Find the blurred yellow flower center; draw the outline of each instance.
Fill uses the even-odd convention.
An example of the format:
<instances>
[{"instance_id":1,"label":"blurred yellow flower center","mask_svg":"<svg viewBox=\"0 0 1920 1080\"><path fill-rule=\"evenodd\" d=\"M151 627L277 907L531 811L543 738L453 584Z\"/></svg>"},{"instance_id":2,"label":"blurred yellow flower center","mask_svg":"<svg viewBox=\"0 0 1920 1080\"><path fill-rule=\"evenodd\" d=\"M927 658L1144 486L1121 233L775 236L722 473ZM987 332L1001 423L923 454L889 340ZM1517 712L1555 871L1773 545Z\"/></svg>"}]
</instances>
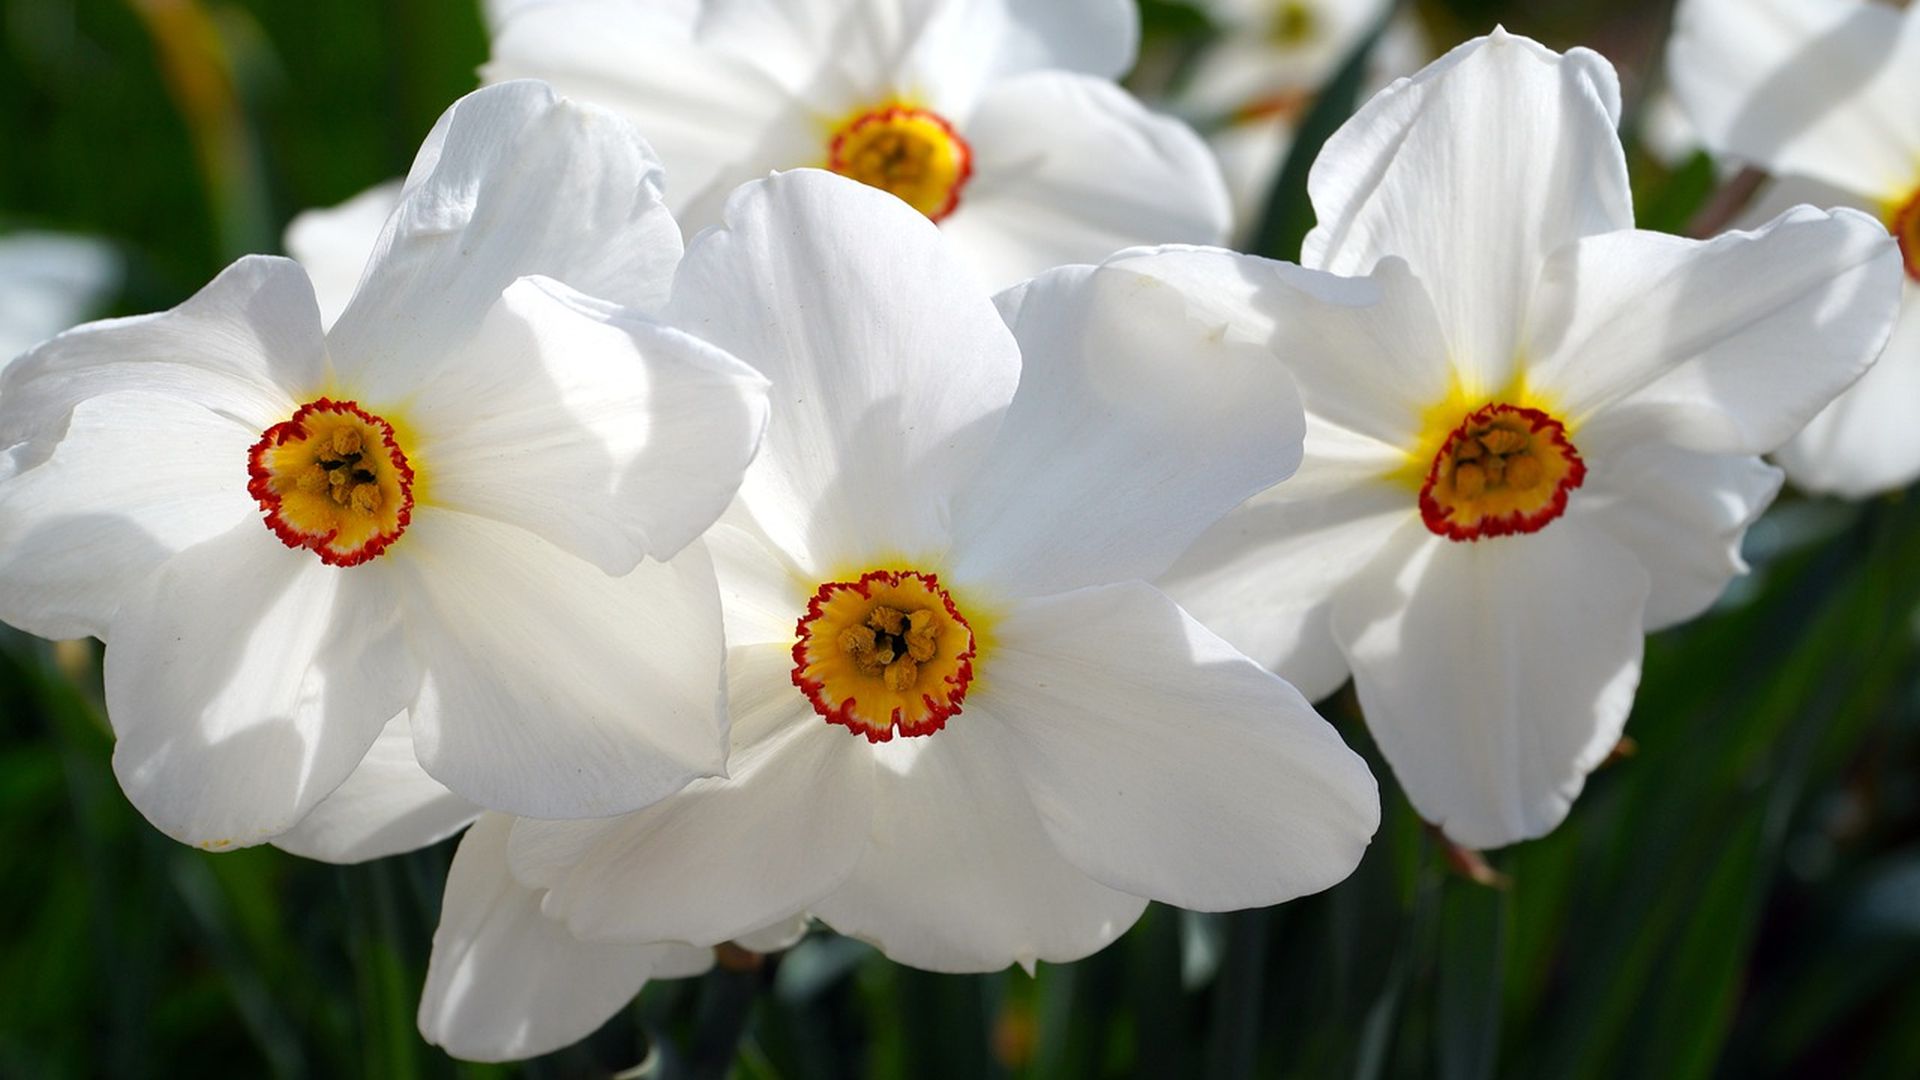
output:
<instances>
[{"instance_id":1,"label":"blurred yellow flower center","mask_svg":"<svg viewBox=\"0 0 1920 1080\"><path fill-rule=\"evenodd\" d=\"M354 566L380 554L407 529L413 504L414 474L389 422L350 402L322 398L300 407L290 419L267 429L249 453L249 492L264 510L267 527L289 547L309 549L330 566Z\"/></svg>"},{"instance_id":2,"label":"blurred yellow flower center","mask_svg":"<svg viewBox=\"0 0 1920 1080\"><path fill-rule=\"evenodd\" d=\"M934 221L939 221L955 209L972 170L970 147L944 119L930 111L895 103L857 115L835 130L829 146L829 169L897 196Z\"/></svg>"},{"instance_id":3,"label":"blurred yellow flower center","mask_svg":"<svg viewBox=\"0 0 1920 1080\"><path fill-rule=\"evenodd\" d=\"M1318 22L1317 16L1311 5L1303 0L1282 0L1276 6L1269 24L1269 38L1274 44L1284 48L1297 47L1313 39L1317 32Z\"/></svg>"},{"instance_id":4,"label":"blurred yellow flower center","mask_svg":"<svg viewBox=\"0 0 1920 1080\"><path fill-rule=\"evenodd\" d=\"M1889 219L1889 227L1899 242L1907 273L1912 280L1920 283L1920 189L1916 189L1903 203L1896 206Z\"/></svg>"},{"instance_id":5,"label":"blurred yellow flower center","mask_svg":"<svg viewBox=\"0 0 1920 1080\"><path fill-rule=\"evenodd\" d=\"M1561 422L1539 409L1496 403L1471 411L1442 442L1419 493L1422 518L1432 532L1458 542L1537 531L1565 512L1569 493L1584 482L1585 466Z\"/></svg>"},{"instance_id":6,"label":"blurred yellow flower center","mask_svg":"<svg viewBox=\"0 0 1920 1080\"><path fill-rule=\"evenodd\" d=\"M822 584L798 624L792 679L824 719L862 734L874 742L890 740L896 731L906 736L927 735L941 729L948 718L959 713L972 677L975 642L972 628L934 575L910 571L871 570L855 581Z\"/></svg>"}]
</instances>

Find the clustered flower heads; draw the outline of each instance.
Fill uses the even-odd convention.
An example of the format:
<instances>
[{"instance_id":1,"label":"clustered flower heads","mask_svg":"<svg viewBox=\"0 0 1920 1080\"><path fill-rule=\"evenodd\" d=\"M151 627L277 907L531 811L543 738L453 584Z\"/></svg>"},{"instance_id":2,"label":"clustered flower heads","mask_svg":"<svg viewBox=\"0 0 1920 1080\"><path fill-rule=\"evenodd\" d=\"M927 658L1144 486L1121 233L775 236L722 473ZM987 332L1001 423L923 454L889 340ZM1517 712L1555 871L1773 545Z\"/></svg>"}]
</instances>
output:
<instances>
[{"instance_id":1,"label":"clustered flower heads","mask_svg":"<svg viewBox=\"0 0 1920 1080\"><path fill-rule=\"evenodd\" d=\"M0 376L0 617L38 635L103 639L117 774L134 805L167 834L213 850L266 842L318 858L353 862L428 845L462 829L419 1015L423 1034L463 1058L527 1057L584 1037L653 979L705 971L719 945L784 949L815 920L923 969L970 972L1082 958L1116 939L1152 899L1201 911L1266 906L1334 886L1354 870L1381 820L1375 777L1309 703L1351 678L1374 738L1417 812L1460 844L1496 847L1551 831L1623 730L1647 632L1701 613L1740 569L1739 540L1781 483L1764 461L1864 374L1891 334L1916 246L1901 189L1857 187L1891 216L1797 206L1750 230L1698 242L1634 229L1612 68L1496 30L1372 98L1325 147L1309 183L1318 222L1298 266L1209 247L1226 229L1220 177L1193 134L1117 90L1138 30L1121 0L782 3L501 0L490 85L448 110L402 183L295 226L291 259L247 257L172 312L85 325L35 347ZM1888 46L1913 47L1912 12Z\"/></svg>"}]
</instances>

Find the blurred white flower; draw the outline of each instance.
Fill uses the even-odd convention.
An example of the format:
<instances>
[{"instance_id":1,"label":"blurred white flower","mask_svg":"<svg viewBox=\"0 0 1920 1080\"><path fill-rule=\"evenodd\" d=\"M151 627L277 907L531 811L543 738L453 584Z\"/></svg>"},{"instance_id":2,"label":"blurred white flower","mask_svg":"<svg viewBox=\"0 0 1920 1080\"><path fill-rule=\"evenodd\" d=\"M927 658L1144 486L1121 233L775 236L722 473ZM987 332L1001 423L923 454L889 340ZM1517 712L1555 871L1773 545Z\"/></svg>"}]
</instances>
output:
<instances>
[{"instance_id":1,"label":"blurred white flower","mask_svg":"<svg viewBox=\"0 0 1920 1080\"><path fill-rule=\"evenodd\" d=\"M689 234L716 221L733 187L779 169L823 166L892 192L939 223L966 260L998 288L1056 266L1096 260L1124 246L1158 242L1218 242L1226 235L1229 211L1218 168L1200 139L1180 121L1152 114L1112 81L1132 66L1139 33L1133 0L689 0L669 4L645 0L489 0L495 40L486 78L540 77L573 94L623 109L657 148L669 171L669 203Z\"/></svg>"},{"instance_id":2,"label":"blurred white flower","mask_svg":"<svg viewBox=\"0 0 1920 1080\"><path fill-rule=\"evenodd\" d=\"M345 309L359 283L387 221L401 200L403 181L395 179L369 189L334 207L303 211L290 222L284 238L285 250L305 269L313 285L324 325L330 328Z\"/></svg>"},{"instance_id":3,"label":"blurred white flower","mask_svg":"<svg viewBox=\"0 0 1920 1080\"><path fill-rule=\"evenodd\" d=\"M5 364L33 345L68 328L94 312L118 286L122 272L121 259L110 245L97 239L43 232L20 232L0 237L0 366Z\"/></svg>"},{"instance_id":4,"label":"blurred white flower","mask_svg":"<svg viewBox=\"0 0 1920 1080\"><path fill-rule=\"evenodd\" d=\"M27 353L0 380L0 438L28 460L0 489L0 616L45 637L102 636L116 771L132 802L170 836L212 848L255 843L288 829L350 775L391 720L405 712L421 764L473 802L529 813L611 813L631 809L723 767L725 746L720 615L708 557L693 541L729 502L766 421L765 380L724 352L611 303L658 306L680 253L679 231L659 200L659 163L623 119L523 83L488 89L456 103L428 139L359 291L325 334L307 276L288 259L247 257L172 312L92 324Z\"/></svg>"},{"instance_id":5,"label":"blurred white flower","mask_svg":"<svg viewBox=\"0 0 1920 1080\"><path fill-rule=\"evenodd\" d=\"M1908 277L1899 326L1875 368L1775 456L1797 487L1856 498L1905 485L1920 477L1920 428L1909 415L1920 402L1920 7L1897 8L1861 0L1685 0L1678 11L1668 61L1671 82L1713 152L1770 171L1776 179L1759 201L1760 213L1796 203L1859 208L1881 219L1903 246Z\"/></svg>"},{"instance_id":6,"label":"blurred white flower","mask_svg":"<svg viewBox=\"0 0 1920 1080\"><path fill-rule=\"evenodd\" d=\"M582 942L540 910L544 891L520 885L509 872L507 845L512 818L487 813L465 835L448 874L444 902L417 1021L424 1037L460 1059L502 1061L532 1057L573 1043L591 1034L636 996L646 980L700 975L714 965L714 949L672 943L633 945ZM796 917L740 939L739 946L758 953L780 951L796 943L805 931L805 919Z\"/></svg>"},{"instance_id":7,"label":"blurred white flower","mask_svg":"<svg viewBox=\"0 0 1920 1080\"><path fill-rule=\"evenodd\" d=\"M1222 33L1201 55L1177 98L1181 112L1198 120L1221 164L1233 208L1236 236L1244 243L1262 218L1274 182L1290 150L1298 124L1347 57L1393 6L1391 0L1204 0L1198 6ZM1417 69L1432 55L1417 21L1410 14L1392 21L1369 58L1366 89L1369 93Z\"/></svg>"},{"instance_id":8,"label":"blurred white flower","mask_svg":"<svg viewBox=\"0 0 1920 1080\"><path fill-rule=\"evenodd\" d=\"M740 189L719 228L693 241L668 308L673 320L754 361L777 387L769 435L729 519L710 533L727 617L733 746L727 779L703 780L644 812L600 821L516 821L508 848L516 878L548 893L542 908L588 941L717 943L807 912L911 965L968 972L1081 957L1114 940L1152 899L1208 910L1266 905L1331 886L1352 871L1378 822L1377 790L1365 766L1290 685L1246 660L1147 584L1213 519L1293 470L1300 447L1299 406L1291 382L1265 350L1220 340L1216 324L1190 316L1188 298L1135 270L1074 266L1002 295L999 313L933 227L896 201L820 171L797 170Z\"/></svg>"},{"instance_id":9,"label":"blurred white flower","mask_svg":"<svg viewBox=\"0 0 1920 1080\"><path fill-rule=\"evenodd\" d=\"M1357 281L1243 257L1199 254L1159 264L1236 336L1264 341L1292 363L1308 416L1305 462L1297 476L1252 500L1205 536L1163 583L1170 593L1218 632L1317 696L1331 692L1351 669L1370 729L1417 810L1461 844L1492 847L1549 832L1618 739L1636 689L1644 631L1697 615L1740 569L1739 537L1775 493L1779 475L1755 456L1775 448L1866 368L1890 330L1898 289L1898 253L1874 221L1853 212L1792 211L1764 230L1703 243L1633 230L1613 69L1592 52L1557 53L1499 31L1465 45L1369 102L1326 146L1309 185L1319 224L1305 244L1306 265Z\"/></svg>"}]
</instances>

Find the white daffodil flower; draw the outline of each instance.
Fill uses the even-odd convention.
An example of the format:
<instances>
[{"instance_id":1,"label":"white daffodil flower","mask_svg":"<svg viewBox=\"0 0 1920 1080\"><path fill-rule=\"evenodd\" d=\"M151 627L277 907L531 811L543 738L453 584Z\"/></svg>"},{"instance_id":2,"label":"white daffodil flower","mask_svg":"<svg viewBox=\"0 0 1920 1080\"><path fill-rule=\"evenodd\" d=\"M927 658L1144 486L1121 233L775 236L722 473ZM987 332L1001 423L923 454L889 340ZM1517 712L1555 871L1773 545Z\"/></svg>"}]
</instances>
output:
<instances>
[{"instance_id":1,"label":"white daffodil flower","mask_svg":"<svg viewBox=\"0 0 1920 1080\"><path fill-rule=\"evenodd\" d=\"M626 945L582 942L540 911L544 891L521 886L508 871L507 847L512 818L487 813L467 832L448 873L447 900L437 932L417 1021L424 1038L459 1058L477 1061L506 1061L530 1057L572 1044L592 1033L635 997L647 980L698 976L714 966L714 949L678 944ZM791 919L742 938L737 944L756 954L784 950L804 936L805 919Z\"/></svg>"},{"instance_id":2,"label":"white daffodil flower","mask_svg":"<svg viewBox=\"0 0 1920 1080\"><path fill-rule=\"evenodd\" d=\"M1908 414L1920 401L1920 6L1902 9L1861 0L1687 0L1679 6L1668 59L1669 81L1712 152L1767 170L1776 178L1758 203L1764 210L1797 203L1858 208L1879 218L1900 241L1908 277L1898 326L1878 365L1775 455L1797 487L1857 498L1906 485L1920 477L1920 429Z\"/></svg>"},{"instance_id":3,"label":"white daffodil flower","mask_svg":"<svg viewBox=\"0 0 1920 1080\"><path fill-rule=\"evenodd\" d=\"M42 232L20 232L0 237L0 366L5 364L35 344L70 327L97 311L110 292L117 287L122 270L120 258L111 246L94 238Z\"/></svg>"},{"instance_id":4,"label":"white daffodil flower","mask_svg":"<svg viewBox=\"0 0 1920 1080\"><path fill-rule=\"evenodd\" d=\"M1549 832L1618 739L1637 685L1644 632L1699 614L1741 568L1740 536L1776 492L1779 474L1754 456L1775 449L1866 368L1889 333L1899 288L1898 255L1882 228L1856 212L1797 209L1760 231L1700 242L1634 230L1612 67L1584 49L1563 55L1499 31L1467 44L1370 101L1327 145L1309 182L1319 224L1305 244L1305 263L1353 281L1255 259L1201 253L1157 264L1239 335L1267 342L1291 364L1309 417L1304 466L1293 479L1255 498L1204 537L1162 584L1221 635L1317 696L1331 692L1351 670L1369 727L1417 811L1463 845L1497 846Z\"/></svg>"},{"instance_id":5,"label":"white daffodil flower","mask_svg":"<svg viewBox=\"0 0 1920 1080\"><path fill-rule=\"evenodd\" d=\"M0 435L28 465L0 488L0 616L45 637L101 636L117 773L132 802L170 836L211 848L255 843L290 828L353 772L389 721L404 714L424 768L467 799L524 813L585 814L628 811L724 765L721 625L710 560L692 541L728 503L765 424L765 379L720 350L620 306L660 303L680 251L679 230L659 201L659 163L625 120L523 82L489 89L457 102L429 136L358 292L326 334L306 274L285 258L247 257L172 312L80 327L26 354L0 381Z\"/></svg>"},{"instance_id":6,"label":"white daffodil flower","mask_svg":"<svg viewBox=\"0 0 1920 1080\"><path fill-rule=\"evenodd\" d=\"M1138 271L1080 266L1053 272L1000 297L1000 312L937 230L897 201L822 172L801 169L742 187L720 227L693 241L674 288L670 317L755 363L776 385L770 431L730 517L710 534L727 614L733 749L727 779L701 780L647 811L594 822L515 821L507 848L514 878L545 895L541 909L582 940L714 944L809 913L903 962L940 971L974 971L1082 957L1115 939L1153 898L1203 910L1267 905L1331 886L1352 871L1378 822L1377 790L1366 766L1291 686L1242 657L1147 584L1213 519L1293 470L1300 448L1299 404L1290 380L1266 350L1229 341L1180 294ZM458 926L469 901L450 888L447 903ZM452 932L436 948L463 948Z\"/></svg>"},{"instance_id":7,"label":"white daffodil flower","mask_svg":"<svg viewBox=\"0 0 1920 1080\"><path fill-rule=\"evenodd\" d=\"M619 108L644 130L669 169L669 204L689 234L714 222L733 187L776 170L821 166L892 192L939 224L968 261L998 288L1056 266L1096 260L1129 245L1166 242L1215 243L1225 237L1230 213L1219 170L1200 138L1178 121L1152 114L1112 81L1132 66L1139 20L1132 0L602 0L488 0L495 36L486 78L540 77L575 95Z\"/></svg>"}]
</instances>

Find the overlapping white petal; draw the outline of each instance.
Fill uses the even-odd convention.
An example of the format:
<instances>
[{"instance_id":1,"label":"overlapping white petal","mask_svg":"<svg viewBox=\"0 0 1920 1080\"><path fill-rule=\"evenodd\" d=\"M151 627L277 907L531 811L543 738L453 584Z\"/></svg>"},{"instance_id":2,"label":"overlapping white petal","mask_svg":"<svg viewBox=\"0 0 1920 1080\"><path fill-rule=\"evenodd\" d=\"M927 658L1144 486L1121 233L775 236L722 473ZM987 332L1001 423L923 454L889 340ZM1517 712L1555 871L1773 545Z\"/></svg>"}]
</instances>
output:
<instances>
[{"instance_id":1,"label":"overlapping white petal","mask_svg":"<svg viewBox=\"0 0 1920 1080\"><path fill-rule=\"evenodd\" d=\"M940 224L994 288L1009 287L1050 267L1090 261L1144 241L1219 243L1225 239L1232 219L1225 183L1207 146L1183 123L1151 112L1119 87L1099 78L1049 70L997 82L980 101L966 129L976 171L958 208Z\"/></svg>"},{"instance_id":2,"label":"overlapping white petal","mask_svg":"<svg viewBox=\"0 0 1920 1080\"><path fill-rule=\"evenodd\" d=\"M1077 267L1058 270L1001 296L1000 305L1025 357L1019 387L990 452L961 493L954 510L954 580L990 582L1003 593L1038 595L1112 581L1152 578L1168 567L1213 519L1292 473L1299 459L1304 420L1292 380L1269 350L1222 334L1223 325L1152 271L1156 255L1144 254L1096 268Z\"/></svg>"},{"instance_id":3,"label":"overlapping white petal","mask_svg":"<svg viewBox=\"0 0 1920 1080\"><path fill-rule=\"evenodd\" d=\"M1101 885L1070 864L1048 838L1005 739L986 722L969 722L964 714L930 739L899 740L877 747L872 831L865 855L841 888L815 905L813 912L836 931L874 943L893 959L928 970L954 972L998 970L1011 963L1064 962L1084 957L1111 942L1140 916L1146 900Z\"/></svg>"},{"instance_id":4,"label":"overlapping white petal","mask_svg":"<svg viewBox=\"0 0 1920 1080\"><path fill-rule=\"evenodd\" d=\"M1617 77L1600 56L1579 48L1560 56L1530 40L1498 32L1460 46L1424 70L1378 94L1327 142L1310 175L1309 188L1319 223L1305 241L1303 264L1344 275L1366 274L1389 255L1404 258L1432 296L1454 363L1468 384L1491 393L1507 384L1519 359L1539 268L1546 255L1580 237L1631 227L1633 221L1624 159L1614 132L1620 111Z\"/></svg>"},{"instance_id":5,"label":"overlapping white petal","mask_svg":"<svg viewBox=\"0 0 1920 1080\"><path fill-rule=\"evenodd\" d=\"M161 830L184 842L215 849L254 844L289 829L351 774L388 720L407 707L421 678L391 600L396 584L391 568L379 564L348 569L326 566L306 551L290 550L251 519L172 558L125 599L109 626L105 670L107 708L116 734L114 769L131 802Z\"/></svg>"},{"instance_id":6,"label":"overlapping white petal","mask_svg":"<svg viewBox=\"0 0 1920 1080\"><path fill-rule=\"evenodd\" d=\"M584 938L621 941L682 941L712 945L803 912L845 880L861 856L873 815L874 765L861 739L820 720L791 684L792 656L785 647L763 645L736 648L729 662L736 740L727 778L697 782L670 800L636 814L604 821L517 822L511 848L517 877L550 890L545 911Z\"/></svg>"},{"instance_id":7,"label":"overlapping white petal","mask_svg":"<svg viewBox=\"0 0 1920 1080\"><path fill-rule=\"evenodd\" d=\"M1644 622L1650 632L1693 618L1714 604L1732 578L1747 570L1740 548L1746 530L1771 503L1780 486L1782 473L1753 456L1696 453L1648 442L1615 454L1573 503L1572 512L1632 551L1652 580Z\"/></svg>"},{"instance_id":8,"label":"overlapping white petal","mask_svg":"<svg viewBox=\"0 0 1920 1080\"><path fill-rule=\"evenodd\" d=\"M1194 909L1217 910L1266 905L1327 888L1350 874L1379 823L1379 798L1366 765L1290 684L1256 666L1147 585L1129 584L1089 589L1019 604L1000 622L991 681L974 700L1007 740L1007 757L1023 780L1049 838L1076 867L1109 887Z\"/></svg>"},{"instance_id":9,"label":"overlapping white petal","mask_svg":"<svg viewBox=\"0 0 1920 1080\"><path fill-rule=\"evenodd\" d=\"M705 234L689 253L675 284L667 320L747 360L776 385L767 442L741 488L745 504L769 537L812 573L847 560L873 557L877 538L893 555L923 559L947 549L947 505L951 492L978 468L1021 374L1018 347L975 280L932 225L897 199L825 172L800 170L742 188L730 202L725 227Z\"/></svg>"},{"instance_id":10,"label":"overlapping white petal","mask_svg":"<svg viewBox=\"0 0 1920 1080\"><path fill-rule=\"evenodd\" d=\"M479 805L534 817L605 816L643 807L697 778L723 772L726 744L720 615L710 561L702 548L690 548L669 562L647 562L616 579L523 531L472 516L443 511L417 520L404 539L408 557L398 565L409 640L426 675L411 717L420 761L435 778Z\"/></svg>"},{"instance_id":11,"label":"overlapping white petal","mask_svg":"<svg viewBox=\"0 0 1920 1080\"><path fill-rule=\"evenodd\" d=\"M627 946L582 942L540 912L540 891L522 886L509 874L506 851L512 819L492 814L483 816L465 836L451 868L419 1013L419 1028L427 1040L468 1061L502 1061L535 1056L583 1039L630 1001L648 978L694 975L712 965L712 950L669 944Z\"/></svg>"},{"instance_id":12,"label":"overlapping white petal","mask_svg":"<svg viewBox=\"0 0 1920 1080\"><path fill-rule=\"evenodd\" d=\"M416 452L432 471L430 504L524 528L612 574L626 573L643 557L669 559L709 526L729 503L765 429L767 380L738 359L688 334L545 279L533 278L509 285L457 362L439 369L413 392L415 404L404 413Z\"/></svg>"},{"instance_id":13,"label":"overlapping white petal","mask_svg":"<svg viewBox=\"0 0 1920 1080\"><path fill-rule=\"evenodd\" d=\"M169 312L91 323L48 341L11 364L0 377L0 442L8 446L33 439L37 458L64 433L73 408L85 399L122 391L160 393L187 399L257 431L287 418L297 404L317 395L327 376L327 353L313 291L299 265L285 259L252 255L233 264L191 298Z\"/></svg>"},{"instance_id":14,"label":"overlapping white petal","mask_svg":"<svg viewBox=\"0 0 1920 1080\"><path fill-rule=\"evenodd\" d=\"M425 772L416 759L410 721L404 713L388 722L351 775L292 829L273 838L274 846L301 856L336 863L356 863L410 851L437 843L468 825L480 814L479 808L457 796Z\"/></svg>"},{"instance_id":15,"label":"overlapping white petal","mask_svg":"<svg viewBox=\"0 0 1920 1080\"><path fill-rule=\"evenodd\" d=\"M1920 10L1854 0L1686 0L1677 7L1667 66L1675 93L1710 149L1778 173L1817 179L1880 200L1909 194L1920 186L1920 82Z\"/></svg>"},{"instance_id":16,"label":"overlapping white petal","mask_svg":"<svg viewBox=\"0 0 1920 1080\"><path fill-rule=\"evenodd\" d=\"M1864 372L1887 340L1900 289L1900 255L1878 223L1852 210L1823 212L1802 206L1755 233L1731 233L1703 242L1631 230L1583 239L1555 254L1542 273L1527 375L1530 387L1552 400L1587 446L1653 437L1709 453L1765 453L1778 447Z\"/></svg>"},{"instance_id":17,"label":"overlapping white petal","mask_svg":"<svg viewBox=\"0 0 1920 1080\"><path fill-rule=\"evenodd\" d=\"M600 300L651 310L663 302L681 249L679 231L661 199L661 165L637 130L611 113L560 97L546 85L521 81L467 96L450 108L422 146L398 206L386 226L359 288L328 337L337 376L364 397L383 402L402 399L436 368L459 361L479 322L505 288L519 277L545 274Z\"/></svg>"},{"instance_id":18,"label":"overlapping white petal","mask_svg":"<svg viewBox=\"0 0 1920 1080\"><path fill-rule=\"evenodd\" d=\"M66 433L46 461L0 488L0 618L15 626L49 638L104 637L113 614L147 577L178 552L216 537L258 513L245 488L245 455L259 433L196 403L163 394L123 391L86 399L74 408ZM139 415L166 435L157 439L152 429L125 424L127 415Z\"/></svg>"},{"instance_id":19,"label":"overlapping white petal","mask_svg":"<svg viewBox=\"0 0 1920 1080\"><path fill-rule=\"evenodd\" d=\"M1468 847L1491 847L1545 834L1560 822L1590 773L1618 742L1639 677L1648 574L1627 549L1598 531L1566 519L1534 534L1459 544L1429 534L1416 520L1404 524L1370 570L1355 577L1335 596L1332 625L1354 669L1356 687L1372 733L1417 812Z\"/></svg>"},{"instance_id":20,"label":"overlapping white petal","mask_svg":"<svg viewBox=\"0 0 1920 1080\"><path fill-rule=\"evenodd\" d=\"M1803 431L1774 455L1795 485L1805 490L1857 498L1905 486L1920 477L1920 425L1912 424L1912 404L1920 399L1920 286L1910 282L1905 285L1897 324L1879 359L1863 377L1809 423Z\"/></svg>"}]
</instances>

